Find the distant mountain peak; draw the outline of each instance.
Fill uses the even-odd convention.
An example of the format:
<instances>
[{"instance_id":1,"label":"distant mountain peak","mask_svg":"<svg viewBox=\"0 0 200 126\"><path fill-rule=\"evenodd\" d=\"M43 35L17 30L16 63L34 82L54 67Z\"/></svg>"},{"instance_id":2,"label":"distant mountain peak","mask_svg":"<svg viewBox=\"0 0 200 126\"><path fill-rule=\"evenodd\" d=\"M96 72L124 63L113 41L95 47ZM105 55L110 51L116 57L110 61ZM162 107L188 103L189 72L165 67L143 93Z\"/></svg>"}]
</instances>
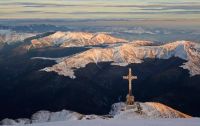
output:
<instances>
[{"instance_id":1,"label":"distant mountain peak","mask_svg":"<svg viewBox=\"0 0 200 126\"><path fill-rule=\"evenodd\" d=\"M49 46L59 45L61 47L73 47L88 46L93 45L108 44L112 44L122 42L127 42L126 40L115 37L112 36L104 33L97 33L79 32L63 32L59 31L51 35L38 39L32 40L32 46L35 48L39 48Z\"/></svg>"},{"instance_id":2,"label":"distant mountain peak","mask_svg":"<svg viewBox=\"0 0 200 126\"><path fill-rule=\"evenodd\" d=\"M151 46L156 45L154 42L145 40L135 40L129 43L132 44L134 46Z\"/></svg>"},{"instance_id":3,"label":"distant mountain peak","mask_svg":"<svg viewBox=\"0 0 200 126\"><path fill-rule=\"evenodd\" d=\"M63 32L59 31L47 37L51 37L53 39L58 39L64 37L62 38L69 39L91 39L93 35L92 33L84 32Z\"/></svg>"}]
</instances>

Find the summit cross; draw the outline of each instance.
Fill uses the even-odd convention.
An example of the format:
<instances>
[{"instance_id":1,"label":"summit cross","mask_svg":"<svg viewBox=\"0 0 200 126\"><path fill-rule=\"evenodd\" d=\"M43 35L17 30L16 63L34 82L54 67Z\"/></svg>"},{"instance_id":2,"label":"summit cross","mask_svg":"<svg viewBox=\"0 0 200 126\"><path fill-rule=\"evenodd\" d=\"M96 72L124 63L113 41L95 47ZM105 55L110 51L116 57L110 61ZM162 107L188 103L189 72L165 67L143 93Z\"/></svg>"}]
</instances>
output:
<instances>
[{"instance_id":1,"label":"summit cross","mask_svg":"<svg viewBox=\"0 0 200 126\"><path fill-rule=\"evenodd\" d=\"M137 78L137 76L133 76L132 73L131 68L129 68L129 72L127 76L123 76L123 79L125 79L129 81L129 89L128 87L129 91L129 92L127 96L127 101L126 101L128 105L133 105L134 103L134 96L132 94L132 80L138 79Z\"/></svg>"}]
</instances>

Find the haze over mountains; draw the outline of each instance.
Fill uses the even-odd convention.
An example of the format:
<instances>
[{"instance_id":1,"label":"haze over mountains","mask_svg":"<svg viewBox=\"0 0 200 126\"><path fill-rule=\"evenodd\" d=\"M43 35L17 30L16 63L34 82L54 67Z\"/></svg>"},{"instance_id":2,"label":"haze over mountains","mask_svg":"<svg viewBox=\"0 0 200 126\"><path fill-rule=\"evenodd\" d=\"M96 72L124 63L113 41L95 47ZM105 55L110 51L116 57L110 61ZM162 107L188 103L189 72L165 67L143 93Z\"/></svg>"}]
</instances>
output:
<instances>
[{"instance_id":1,"label":"haze over mountains","mask_svg":"<svg viewBox=\"0 0 200 126\"><path fill-rule=\"evenodd\" d=\"M34 36L37 34L31 33L19 33L9 30L0 30L0 43L2 44L7 43L8 44L13 43L18 41L22 41L26 39L27 38L29 38Z\"/></svg>"},{"instance_id":2,"label":"haze over mountains","mask_svg":"<svg viewBox=\"0 0 200 126\"><path fill-rule=\"evenodd\" d=\"M15 31L18 33L36 33L53 32L62 31L66 32L70 31L75 32L79 31L82 32L89 32L93 33L102 32L106 32L113 35L124 39L128 39L129 41L134 40L149 40L159 42L165 42L181 40L187 40L192 41L199 42L200 37L199 36L200 32L198 26L182 25L179 27L168 25L170 26L162 26L164 25L159 26L157 21L153 22L156 24L143 25L135 23L134 21L132 22L128 20L127 21L123 21L117 20L118 21L106 20L93 21L87 20L74 20L70 21L66 20L55 20L57 21L51 20L12 20L5 20L1 21L0 19L0 22L5 22L5 25L0 25L0 29ZM139 20L138 23L143 22L145 22ZM173 21L172 24L174 24Z\"/></svg>"}]
</instances>

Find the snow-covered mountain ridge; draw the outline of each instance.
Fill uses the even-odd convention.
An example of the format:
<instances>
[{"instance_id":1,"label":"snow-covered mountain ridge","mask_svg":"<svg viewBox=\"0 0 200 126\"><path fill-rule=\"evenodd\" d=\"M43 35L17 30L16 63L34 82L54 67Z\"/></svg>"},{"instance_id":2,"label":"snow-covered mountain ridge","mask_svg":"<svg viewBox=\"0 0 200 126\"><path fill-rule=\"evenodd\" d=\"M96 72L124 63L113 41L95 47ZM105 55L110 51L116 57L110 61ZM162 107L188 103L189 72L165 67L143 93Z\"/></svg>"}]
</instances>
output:
<instances>
[{"instance_id":1,"label":"snow-covered mountain ridge","mask_svg":"<svg viewBox=\"0 0 200 126\"><path fill-rule=\"evenodd\" d=\"M159 103L152 103L154 102L139 103L138 101L133 109L126 109L126 104L121 102L122 103L119 103L113 104L112 108L109 115L100 116L98 115L84 115L76 112L65 110L63 110L59 112L39 111L32 115L31 119L19 119L15 120L9 119L3 119L1 123L5 125L25 124L36 123L50 122L61 121L82 120L123 120L142 119L149 119L168 118L191 118L191 116L185 114L175 110L169 107ZM139 112L137 107L138 105L141 107L141 111Z\"/></svg>"},{"instance_id":2,"label":"snow-covered mountain ridge","mask_svg":"<svg viewBox=\"0 0 200 126\"><path fill-rule=\"evenodd\" d=\"M71 78L75 78L74 71L74 70L85 67L86 65L90 63L94 63L98 64L100 62L112 62L112 65L116 65L125 66L132 63L142 63L145 58L149 58L168 59L172 57L177 57L182 59L186 61L181 67L190 71L191 76L198 75L200 74L200 44L188 41L178 41L162 45L156 45L151 42L147 41L133 41L133 42L121 44L116 44L118 45L107 47L109 48L93 48L84 52L64 58L61 59L63 60L56 61L59 63L50 67L45 68L42 70L49 72L55 72L61 75L67 76Z\"/></svg>"},{"instance_id":3,"label":"snow-covered mountain ridge","mask_svg":"<svg viewBox=\"0 0 200 126\"><path fill-rule=\"evenodd\" d=\"M56 45L62 47L75 47L88 46L92 45L109 44L120 43L127 42L127 40L122 39L111 36L107 34L101 33L96 33L78 32L61 32L59 31L51 35L38 39L36 39L32 40L32 44L30 45L34 48L37 48L50 46L54 46Z\"/></svg>"}]
</instances>

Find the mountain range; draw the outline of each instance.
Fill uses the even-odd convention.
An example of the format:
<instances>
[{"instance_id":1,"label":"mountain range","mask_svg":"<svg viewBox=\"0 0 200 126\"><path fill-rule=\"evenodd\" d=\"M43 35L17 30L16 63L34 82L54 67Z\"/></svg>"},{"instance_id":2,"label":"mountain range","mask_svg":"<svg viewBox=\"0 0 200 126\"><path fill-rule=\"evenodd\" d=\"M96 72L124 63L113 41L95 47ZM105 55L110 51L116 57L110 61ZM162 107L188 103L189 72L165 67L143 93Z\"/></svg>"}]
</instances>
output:
<instances>
[{"instance_id":1,"label":"mountain range","mask_svg":"<svg viewBox=\"0 0 200 126\"><path fill-rule=\"evenodd\" d=\"M177 41L164 44L143 40L136 40L130 41L104 33L72 32L59 32L48 33L36 36L33 38L27 39L22 43L14 44L5 46L1 51L0 58L0 83L0 98L2 101L0 111L0 119L6 118L30 118L33 113L41 110L58 111L65 109L85 115L95 114L96 115L107 115L111 109L111 105L121 101L125 101L125 97L127 93L127 82L122 79L122 76L127 74L128 67L132 68L134 75L139 77L133 83L134 91L133 93L137 101L145 102L160 102L151 106L161 107L159 103L164 104L182 112L187 113L193 116L199 116L200 94L199 95L200 68L199 64L200 58L200 47L198 43L190 41ZM145 103L144 106L149 104Z\"/></svg>"},{"instance_id":2,"label":"mountain range","mask_svg":"<svg viewBox=\"0 0 200 126\"><path fill-rule=\"evenodd\" d=\"M166 44L162 45L155 45L151 42L147 41L134 41L128 43L112 46L111 46L107 48L94 48L84 52L64 58L57 60L58 64L54 65L54 66L43 69L45 71L50 72L52 71L57 73L60 75L68 76L72 78L75 78L74 74L74 70L85 67L86 65L90 63L94 63L98 65L99 62L112 62L112 65L127 66L128 64L135 63L142 63L144 59L148 58L155 59L168 59L173 57L177 57L187 61L187 62L180 66L181 67L190 71L191 76L198 75L200 74L200 44L192 42L186 41L179 41Z\"/></svg>"},{"instance_id":3,"label":"mountain range","mask_svg":"<svg viewBox=\"0 0 200 126\"><path fill-rule=\"evenodd\" d=\"M126 40L114 37L111 36L103 33L96 33L78 32L60 32L60 31L51 35L38 39L36 39L32 40L32 42L31 47L36 48L46 47L50 46L54 46L56 45L62 47L73 47L90 46L94 45L109 44L113 44L123 42L127 42Z\"/></svg>"}]
</instances>

